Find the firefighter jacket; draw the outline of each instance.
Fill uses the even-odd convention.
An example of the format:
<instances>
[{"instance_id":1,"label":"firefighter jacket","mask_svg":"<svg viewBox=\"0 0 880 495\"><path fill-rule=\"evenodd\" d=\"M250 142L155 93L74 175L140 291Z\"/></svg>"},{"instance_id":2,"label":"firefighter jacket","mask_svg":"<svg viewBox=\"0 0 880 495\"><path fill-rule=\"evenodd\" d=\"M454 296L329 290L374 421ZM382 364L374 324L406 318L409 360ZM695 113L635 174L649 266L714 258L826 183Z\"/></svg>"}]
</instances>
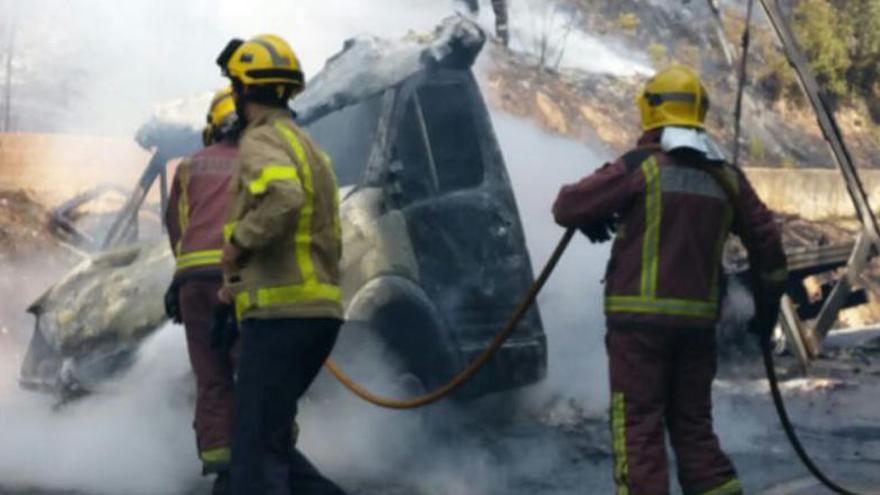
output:
<instances>
[{"instance_id":1,"label":"firefighter jacket","mask_svg":"<svg viewBox=\"0 0 880 495\"><path fill-rule=\"evenodd\" d=\"M221 276L220 262L223 243L223 227L226 216L230 183L236 168L238 153L237 147L229 143L218 143L205 148L189 158L183 160L177 169L172 183L165 220L172 248L177 260L175 280L179 282L192 275L206 275Z\"/></svg>"},{"instance_id":2,"label":"firefighter jacket","mask_svg":"<svg viewBox=\"0 0 880 495\"><path fill-rule=\"evenodd\" d=\"M787 274L779 227L742 172L725 162L709 162L704 155L692 151L664 153L658 145L660 132L647 133L639 143L639 147L576 184L563 187L554 206L555 219L561 226L588 230L598 224L616 221L618 228L606 274L605 310L610 328L676 327L713 328L717 320L723 283L722 262L723 248L730 232L740 236L749 252L753 271L778 301ZM702 159L704 165L722 167L738 197L734 205L718 181L710 174L693 166Z\"/></svg>"},{"instance_id":3,"label":"firefighter jacket","mask_svg":"<svg viewBox=\"0 0 880 495\"><path fill-rule=\"evenodd\" d=\"M235 273L226 273L226 282L235 297L238 318L342 318L339 264L342 250L339 210L339 194L334 170L330 159L294 122L290 111L274 110L248 124L240 143L240 166L232 186L232 201L224 237L244 251Z\"/></svg>"}]
</instances>

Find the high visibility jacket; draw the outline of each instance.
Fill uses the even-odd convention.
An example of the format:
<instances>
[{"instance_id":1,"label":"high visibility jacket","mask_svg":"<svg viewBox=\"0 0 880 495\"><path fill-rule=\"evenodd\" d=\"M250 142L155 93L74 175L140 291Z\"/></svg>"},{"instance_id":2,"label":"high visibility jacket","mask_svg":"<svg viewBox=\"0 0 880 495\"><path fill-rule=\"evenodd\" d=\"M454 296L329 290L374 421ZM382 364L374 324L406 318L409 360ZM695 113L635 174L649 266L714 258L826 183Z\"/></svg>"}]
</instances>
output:
<instances>
[{"instance_id":1,"label":"high visibility jacket","mask_svg":"<svg viewBox=\"0 0 880 495\"><path fill-rule=\"evenodd\" d=\"M769 211L757 196L743 173L728 164L705 161L705 155L663 153L656 144L659 131L644 136L639 147L578 183L563 188L553 209L558 224L573 228L585 228L617 218L618 228L606 274L605 310L609 326L640 328L653 325L666 327L713 328L717 320L723 279L721 263L724 245L730 232L740 235L758 265L751 267L772 291L780 295L787 273L780 229ZM739 196L740 211L736 211L719 183L708 173L688 165L695 159L722 168Z\"/></svg>"},{"instance_id":2,"label":"high visibility jacket","mask_svg":"<svg viewBox=\"0 0 880 495\"><path fill-rule=\"evenodd\" d=\"M227 285L233 290L238 318L342 318L339 264L342 252L339 210L339 192L331 159L294 122L290 112L275 109L249 124L240 142L240 166L232 186L233 196L227 224L223 229L226 239L243 249L245 253L236 272L225 274Z\"/></svg>"},{"instance_id":3,"label":"high visibility jacket","mask_svg":"<svg viewBox=\"0 0 880 495\"><path fill-rule=\"evenodd\" d=\"M237 165L238 151L234 144L220 143L205 148L189 158L182 161L173 178L165 220L172 248L177 260L176 278L180 279L190 275L206 273L221 275L219 264L223 242L223 227L228 207L229 187Z\"/></svg>"}]
</instances>

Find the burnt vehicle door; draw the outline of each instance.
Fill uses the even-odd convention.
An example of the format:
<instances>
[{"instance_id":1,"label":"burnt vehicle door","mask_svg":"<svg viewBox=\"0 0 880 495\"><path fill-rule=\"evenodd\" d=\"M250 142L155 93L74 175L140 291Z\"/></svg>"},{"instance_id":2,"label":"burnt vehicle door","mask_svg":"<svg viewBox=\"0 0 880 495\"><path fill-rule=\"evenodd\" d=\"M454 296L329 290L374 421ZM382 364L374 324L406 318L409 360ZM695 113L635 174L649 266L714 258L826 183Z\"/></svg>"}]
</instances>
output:
<instances>
[{"instance_id":1,"label":"burnt vehicle door","mask_svg":"<svg viewBox=\"0 0 880 495\"><path fill-rule=\"evenodd\" d=\"M532 282L532 271L511 186L486 108L473 75L469 71L435 70L421 73L402 85L395 110L396 133L391 139L388 187L389 201L404 213L419 267L420 283L440 310L465 359L479 352L507 319ZM537 310L533 310L526 321L511 341L544 339Z\"/></svg>"}]
</instances>

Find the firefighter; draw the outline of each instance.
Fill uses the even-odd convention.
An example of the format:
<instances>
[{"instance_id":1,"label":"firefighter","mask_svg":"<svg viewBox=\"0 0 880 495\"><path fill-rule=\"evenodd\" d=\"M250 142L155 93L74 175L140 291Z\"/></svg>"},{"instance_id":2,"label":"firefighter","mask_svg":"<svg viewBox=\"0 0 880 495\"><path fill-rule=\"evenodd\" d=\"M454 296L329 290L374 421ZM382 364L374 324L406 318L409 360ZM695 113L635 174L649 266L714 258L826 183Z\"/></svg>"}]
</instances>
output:
<instances>
[{"instance_id":1,"label":"firefighter","mask_svg":"<svg viewBox=\"0 0 880 495\"><path fill-rule=\"evenodd\" d=\"M218 290L222 287L221 252L229 186L236 166L238 122L231 86L218 92L211 103L203 138L206 147L180 164L174 176L165 220L172 248L176 255L177 267L172 288L167 299L169 316L184 324L190 361L196 378L197 390L194 425L197 443L204 474L217 474L214 493L225 493L224 488L228 484L233 406L233 381L234 367L230 349L212 346L211 330L213 310L218 303Z\"/></svg>"},{"instance_id":2,"label":"firefighter","mask_svg":"<svg viewBox=\"0 0 880 495\"><path fill-rule=\"evenodd\" d=\"M636 148L576 184L563 187L554 206L555 219L561 226L580 229L594 242L609 240L617 232L606 274L605 309L607 324L606 345L609 359L615 480L618 494L669 494L665 436L669 435L678 466L678 479L684 494L731 495L743 493L734 466L721 449L712 424L711 386L717 370L715 327L723 283L721 267L722 250L729 233L739 234L749 251L753 275L761 294L752 328L766 336L774 327L786 272L779 227L742 172L727 163L703 128L710 101L697 73L687 68L674 66L651 79L638 99L644 132ZM735 201L726 193L736 191Z\"/></svg>"},{"instance_id":3,"label":"firefighter","mask_svg":"<svg viewBox=\"0 0 880 495\"><path fill-rule=\"evenodd\" d=\"M496 18L496 35L498 39L504 46L508 46L510 41L509 30L509 21L507 0L492 0L492 5ZM479 11L479 0L462 0L471 12L476 15Z\"/></svg>"},{"instance_id":4,"label":"firefighter","mask_svg":"<svg viewBox=\"0 0 880 495\"><path fill-rule=\"evenodd\" d=\"M232 40L217 60L233 86L239 115L246 125L241 141L239 168L232 184L232 202L226 227L222 261L226 283L220 298L234 305L241 329L239 366L237 376L231 476L234 495L303 493L314 494L342 494L342 490L319 473L291 443L291 422L296 417L298 399L307 391L334 346L343 318L339 280L341 241L338 188L331 160L296 124L287 103L304 89L304 78L298 58L285 40L273 35L260 35L248 41Z\"/></svg>"}]
</instances>

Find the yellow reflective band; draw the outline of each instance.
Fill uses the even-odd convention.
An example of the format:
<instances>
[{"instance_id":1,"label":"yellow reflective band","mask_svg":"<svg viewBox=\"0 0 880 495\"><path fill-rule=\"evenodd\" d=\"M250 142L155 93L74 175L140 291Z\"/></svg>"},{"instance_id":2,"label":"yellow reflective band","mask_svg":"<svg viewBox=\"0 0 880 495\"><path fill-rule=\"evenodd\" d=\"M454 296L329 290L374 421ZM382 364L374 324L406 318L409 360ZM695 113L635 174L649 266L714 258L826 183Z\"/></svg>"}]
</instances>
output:
<instances>
[{"instance_id":1,"label":"yellow reflective band","mask_svg":"<svg viewBox=\"0 0 880 495\"><path fill-rule=\"evenodd\" d=\"M265 193L269 185L274 182L282 181L299 183L299 177L295 168L290 165L268 165L263 168L259 177L247 185L250 193L255 196Z\"/></svg>"},{"instance_id":2,"label":"yellow reflective band","mask_svg":"<svg viewBox=\"0 0 880 495\"><path fill-rule=\"evenodd\" d=\"M656 294L660 252L659 254L660 233L662 214L662 187L660 170L656 158L652 156L642 164L642 171L645 177L646 187L645 230L643 243L641 285L641 295L652 298Z\"/></svg>"},{"instance_id":3,"label":"yellow reflective band","mask_svg":"<svg viewBox=\"0 0 880 495\"><path fill-rule=\"evenodd\" d=\"M236 313L239 318L248 310L276 306L289 305L314 301L330 301L338 304L342 299L341 289L337 286L328 284L311 283L306 284L256 289L256 301L252 300L250 292L243 292L238 294L235 301Z\"/></svg>"},{"instance_id":4,"label":"yellow reflective band","mask_svg":"<svg viewBox=\"0 0 880 495\"><path fill-rule=\"evenodd\" d=\"M710 302L694 300L666 299L652 299L635 296L608 296L605 302L606 313L629 313L656 314L704 318L713 318L717 317L718 303Z\"/></svg>"},{"instance_id":5,"label":"yellow reflective band","mask_svg":"<svg viewBox=\"0 0 880 495\"><path fill-rule=\"evenodd\" d=\"M252 307L251 302L250 294L247 292L243 292L236 295L234 303L235 303L235 308L236 318L239 322L243 319L244 312Z\"/></svg>"},{"instance_id":6,"label":"yellow reflective band","mask_svg":"<svg viewBox=\"0 0 880 495\"><path fill-rule=\"evenodd\" d=\"M296 235L296 258L304 284L317 283L311 252L312 236L311 238L312 218L314 211L314 187L311 166L305 151L297 135L289 128L280 121L275 121L275 127L289 142L302 168L302 183L305 195L305 200L300 212Z\"/></svg>"},{"instance_id":7,"label":"yellow reflective band","mask_svg":"<svg viewBox=\"0 0 880 495\"><path fill-rule=\"evenodd\" d=\"M204 250L186 253L178 256L176 265L178 270L199 266L216 265L220 263L222 256L222 250Z\"/></svg>"},{"instance_id":8,"label":"yellow reflective band","mask_svg":"<svg viewBox=\"0 0 880 495\"><path fill-rule=\"evenodd\" d=\"M615 483L617 488L616 495L629 495L630 491L628 485L628 465L625 418L625 397L623 393L612 393L611 424L613 442L614 460L614 475Z\"/></svg>"},{"instance_id":9,"label":"yellow reflective band","mask_svg":"<svg viewBox=\"0 0 880 495\"><path fill-rule=\"evenodd\" d=\"M721 486L711 490L704 492L698 495L741 495L743 492L743 488L741 483L738 479L734 479Z\"/></svg>"},{"instance_id":10,"label":"yellow reflective band","mask_svg":"<svg viewBox=\"0 0 880 495\"><path fill-rule=\"evenodd\" d=\"M231 452L230 448L222 447L224 448L219 448L211 449L200 452L199 456L201 461L206 464L228 464L231 460Z\"/></svg>"},{"instance_id":11,"label":"yellow reflective band","mask_svg":"<svg viewBox=\"0 0 880 495\"><path fill-rule=\"evenodd\" d=\"M231 240L238 222L231 222L224 225L223 232L224 241L227 243L231 242Z\"/></svg>"},{"instance_id":12,"label":"yellow reflective band","mask_svg":"<svg viewBox=\"0 0 880 495\"><path fill-rule=\"evenodd\" d=\"M304 285L300 285L270 288L258 289L257 294L257 307L268 307L280 305L293 304L310 301L321 300L326 300L336 302L341 302L341 289L337 286L326 284L308 284Z\"/></svg>"}]
</instances>

